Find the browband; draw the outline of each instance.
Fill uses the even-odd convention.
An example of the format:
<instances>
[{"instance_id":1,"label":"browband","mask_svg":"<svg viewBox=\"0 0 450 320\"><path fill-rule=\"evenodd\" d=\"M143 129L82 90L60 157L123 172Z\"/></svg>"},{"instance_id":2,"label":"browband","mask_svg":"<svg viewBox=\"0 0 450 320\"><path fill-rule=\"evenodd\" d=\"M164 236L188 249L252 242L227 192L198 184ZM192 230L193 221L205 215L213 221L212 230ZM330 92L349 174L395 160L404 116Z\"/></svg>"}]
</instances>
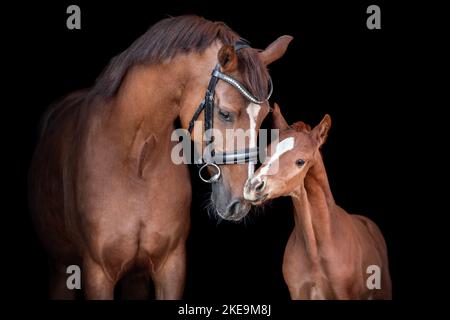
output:
<instances>
[{"instance_id":1,"label":"browband","mask_svg":"<svg viewBox=\"0 0 450 320\"><path fill-rule=\"evenodd\" d=\"M267 98L263 100L259 100L255 97L239 82L233 78L223 73L217 69L214 69L212 76L220 79L228 83L234 87L247 99L253 103L257 104L261 104L269 100L271 96L273 91L273 87L271 78L269 76L269 92Z\"/></svg>"}]
</instances>

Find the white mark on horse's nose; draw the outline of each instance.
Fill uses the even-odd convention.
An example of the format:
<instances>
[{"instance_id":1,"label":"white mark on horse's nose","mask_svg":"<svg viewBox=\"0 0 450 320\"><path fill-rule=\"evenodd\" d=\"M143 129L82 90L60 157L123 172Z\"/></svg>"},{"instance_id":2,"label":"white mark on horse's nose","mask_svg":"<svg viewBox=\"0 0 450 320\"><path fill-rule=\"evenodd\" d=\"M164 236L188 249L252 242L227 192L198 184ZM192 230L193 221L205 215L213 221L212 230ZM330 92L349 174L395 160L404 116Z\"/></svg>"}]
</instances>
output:
<instances>
[{"instance_id":1,"label":"white mark on horse's nose","mask_svg":"<svg viewBox=\"0 0 450 320\"><path fill-rule=\"evenodd\" d=\"M249 117L250 125L250 144L249 146L250 150L251 150L257 146L257 141L256 122L258 115L259 112L261 108L258 104L251 103L247 106L246 111ZM249 179L253 176L254 172L254 165L255 165L253 161L250 161L248 165L248 177Z\"/></svg>"}]
</instances>

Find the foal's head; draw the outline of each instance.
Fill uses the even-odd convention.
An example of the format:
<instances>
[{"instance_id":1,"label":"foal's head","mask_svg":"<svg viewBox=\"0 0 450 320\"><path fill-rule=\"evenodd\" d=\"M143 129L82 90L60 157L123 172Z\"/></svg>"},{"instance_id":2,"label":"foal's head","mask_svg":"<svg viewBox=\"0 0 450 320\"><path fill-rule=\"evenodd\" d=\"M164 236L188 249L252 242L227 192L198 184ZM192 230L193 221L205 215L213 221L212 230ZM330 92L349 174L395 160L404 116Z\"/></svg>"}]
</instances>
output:
<instances>
[{"instance_id":1,"label":"foal's head","mask_svg":"<svg viewBox=\"0 0 450 320\"><path fill-rule=\"evenodd\" d=\"M275 104L274 115L274 121L276 128L280 129L280 133L279 140L275 146L269 146L269 158L255 173L254 177L249 179L246 184L244 192L245 199L255 204L260 204L266 200L273 199L282 196L288 196L304 184L304 180L309 169L318 161L320 161L320 153L319 149L326 139L328 131L331 126L331 119L329 115L325 115L323 119L316 127L312 129L306 124L302 122L297 122L290 126L288 126L281 113L278 106Z\"/></svg>"}]
</instances>

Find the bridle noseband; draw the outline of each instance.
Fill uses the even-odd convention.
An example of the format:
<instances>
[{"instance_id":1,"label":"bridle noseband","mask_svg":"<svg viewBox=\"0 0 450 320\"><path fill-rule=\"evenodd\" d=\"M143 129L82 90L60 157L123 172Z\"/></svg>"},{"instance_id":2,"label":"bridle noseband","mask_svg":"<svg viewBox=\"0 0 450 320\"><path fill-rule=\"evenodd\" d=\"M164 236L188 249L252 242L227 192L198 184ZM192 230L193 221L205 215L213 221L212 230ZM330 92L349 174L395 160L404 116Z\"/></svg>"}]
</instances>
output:
<instances>
[{"instance_id":1,"label":"bridle noseband","mask_svg":"<svg viewBox=\"0 0 450 320\"><path fill-rule=\"evenodd\" d=\"M256 162L258 154L258 148L247 148L243 150L236 150L232 152L225 152L216 154L212 144L214 139L212 135L213 124L213 120L215 89L219 79L236 88L246 99L255 104L262 104L268 101L273 91L272 81L269 76L269 93L266 99L260 101L252 94L238 81L232 77L220 71L220 64L217 64L213 70L211 76L205 95L205 97L196 110L189 124L188 130L191 134L195 123L199 117L201 112L204 111L204 130L206 134L206 149L210 145L211 151L207 158L202 157L199 172L199 177L205 182L212 183L218 180L222 174L218 164L238 164L250 162ZM235 51L245 48L250 48L247 42L241 41L237 41L234 46ZM208 167L211 167L217 172L209 178L203 176Z\"/></svg>"}]
</instances>

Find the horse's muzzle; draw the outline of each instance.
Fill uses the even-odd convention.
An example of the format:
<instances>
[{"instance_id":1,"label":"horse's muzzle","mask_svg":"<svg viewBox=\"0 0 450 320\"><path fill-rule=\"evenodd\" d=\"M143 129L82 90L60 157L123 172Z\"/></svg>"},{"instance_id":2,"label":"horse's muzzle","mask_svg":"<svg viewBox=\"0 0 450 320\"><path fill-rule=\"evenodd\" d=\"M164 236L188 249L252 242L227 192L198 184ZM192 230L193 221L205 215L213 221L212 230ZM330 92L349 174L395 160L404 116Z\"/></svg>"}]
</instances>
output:
<instances>
[{"instance_id":1,"label":"horse's muzzle","mask_svg":"<svg viewBox=\"0 0 450 320\"><path fill-rule=\"evenodd\" d=\"M247 215L251 208L251 205L241 199L237 198L235 200L234 198L222 213L220 210L217 210L218 215L224 220L239 221Z\"/></svg>"}]
</instances>

